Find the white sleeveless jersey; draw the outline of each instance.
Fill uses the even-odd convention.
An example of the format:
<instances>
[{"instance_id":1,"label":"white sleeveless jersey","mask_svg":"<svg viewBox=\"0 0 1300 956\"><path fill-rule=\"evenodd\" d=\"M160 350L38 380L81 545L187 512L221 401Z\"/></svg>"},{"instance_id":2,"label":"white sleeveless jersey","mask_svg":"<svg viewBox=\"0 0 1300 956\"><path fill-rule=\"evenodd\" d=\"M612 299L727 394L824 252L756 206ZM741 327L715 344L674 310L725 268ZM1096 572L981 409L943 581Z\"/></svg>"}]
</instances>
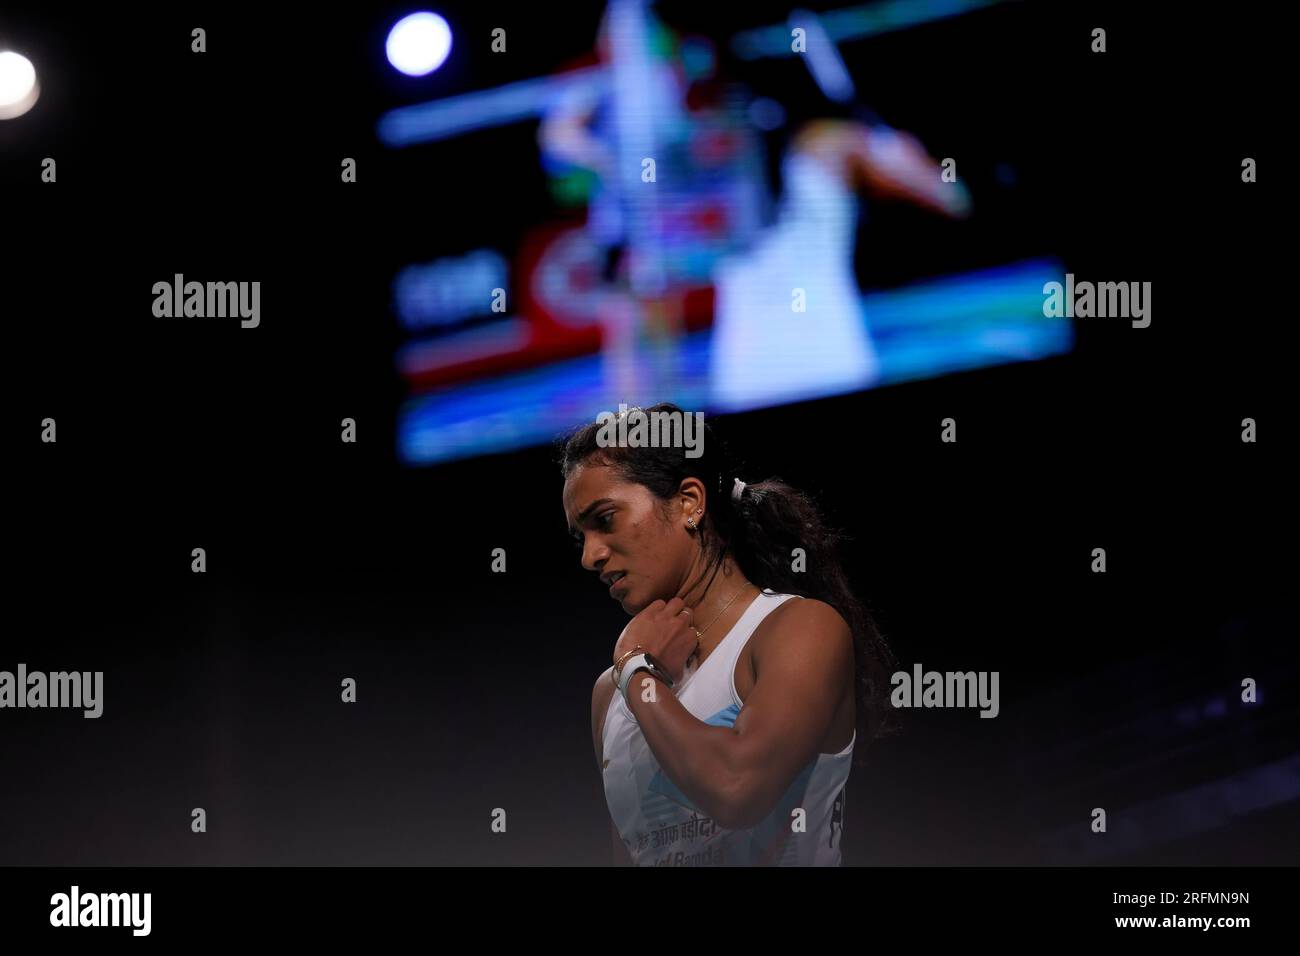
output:
<instances>
[{"instance_id":1,"label":"white sleeveless jersey","mask_svg":"<svg viewBox=\"0 0 1300 956\"><path fill-rule=\"evenodd\" d=\"M856 195L817 158L798 152L788 155L783 163L785 191L777 220L749 250L719 260L713 271L715 298L709 357L709 403L718 411L742 410L866 388L881 380L881 360L870 335L862 297L854 270L854 247L859 213ZM796 316L791 317L795 289L807 290Z\"/></svg>"},{"instance_id":2,"label":"white sleeveless jersey","mask_svg":"<svg viewBox=\"0 0 1300 956\"><path fill-rule=\"evenodd\" d=\"M802 769L765 819L750 829L725 830L690 802L661 769L621 693L613 693L603 728L603 782L610 814L636 866L839 866L845 787L849 775L856 732L847 747L837 754L819 754ZM689 670L673 690L681 704L698 719L712 725L733 726L743 704L735 689L734 672L742 648L764 617L794 595L764 589L697 670ZM805 810L805 832L793 832L794 808Z\"/></svg>"}]
</instances>

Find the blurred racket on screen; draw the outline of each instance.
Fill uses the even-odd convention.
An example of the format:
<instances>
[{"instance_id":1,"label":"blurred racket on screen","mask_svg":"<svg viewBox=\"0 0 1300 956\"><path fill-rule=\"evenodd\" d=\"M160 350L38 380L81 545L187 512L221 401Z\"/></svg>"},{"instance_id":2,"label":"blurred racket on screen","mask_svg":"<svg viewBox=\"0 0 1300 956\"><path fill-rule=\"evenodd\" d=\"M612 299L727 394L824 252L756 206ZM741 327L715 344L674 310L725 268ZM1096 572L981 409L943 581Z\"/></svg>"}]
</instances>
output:
<instances>
[{"instance_id":1,"label":"blurred racket on screen","mask_svg":"<svg viewBox=\"0 0 1300 956\"><path fill-rule=\"evenodd\" d=\"M927 156L918 140L889 126L874 109L863 101L837 45L828 35L819 17L810 11L797 9L791 13L788 23L791 28L803 28L806 43L802 57L815 83L827 99L848 109L855 119L866 127L870 138L871 163L874 169L888 177L897 192L924 200L951 216L962 217L970 213L971 199L969 192L961 181L945 182L941 177L941 169Z\"/></svg>"}]
</instances>

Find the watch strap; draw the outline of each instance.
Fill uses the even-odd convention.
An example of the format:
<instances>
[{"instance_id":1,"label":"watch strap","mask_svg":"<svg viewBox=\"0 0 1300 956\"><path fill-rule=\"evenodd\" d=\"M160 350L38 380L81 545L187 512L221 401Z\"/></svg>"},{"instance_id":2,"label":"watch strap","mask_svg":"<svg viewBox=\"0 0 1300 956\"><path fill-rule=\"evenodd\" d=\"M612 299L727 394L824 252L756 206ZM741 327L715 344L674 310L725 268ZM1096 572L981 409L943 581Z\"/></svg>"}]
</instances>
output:
<instances>
[{"instance_id":1,"label":"watch strap","mask_svg":"<svg viewBox=\"0 0 1300 956\"><path fill-rule=\"evenodd\" d=\"M666 684L670 689L673 685L673 681L653 657L645 653L638 653L627 660L619 674L618 684L619 690L626 702L627 688L638 671L647 670Z\"/></svg>"}]
</instances>

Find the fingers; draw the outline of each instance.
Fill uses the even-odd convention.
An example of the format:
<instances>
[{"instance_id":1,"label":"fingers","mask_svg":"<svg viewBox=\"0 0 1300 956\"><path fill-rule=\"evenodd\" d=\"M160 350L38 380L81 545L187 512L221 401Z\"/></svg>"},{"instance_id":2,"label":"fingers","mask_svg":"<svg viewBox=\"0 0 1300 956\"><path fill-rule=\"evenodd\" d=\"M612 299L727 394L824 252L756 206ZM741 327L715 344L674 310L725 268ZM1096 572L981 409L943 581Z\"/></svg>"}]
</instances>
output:
<instances>
[{"instance_id":1,"label":"fingers","mask_svg":"<svg viewBox=\"0 0 1300 956\"><path fill-rule=\"evenodd\" d=\"M693 609L686 605L683 599L679 597L675 597L665 604L665 613L668 618L682 618L688 625L692 623L693 619Z\"/></svg>"}]
</instances>

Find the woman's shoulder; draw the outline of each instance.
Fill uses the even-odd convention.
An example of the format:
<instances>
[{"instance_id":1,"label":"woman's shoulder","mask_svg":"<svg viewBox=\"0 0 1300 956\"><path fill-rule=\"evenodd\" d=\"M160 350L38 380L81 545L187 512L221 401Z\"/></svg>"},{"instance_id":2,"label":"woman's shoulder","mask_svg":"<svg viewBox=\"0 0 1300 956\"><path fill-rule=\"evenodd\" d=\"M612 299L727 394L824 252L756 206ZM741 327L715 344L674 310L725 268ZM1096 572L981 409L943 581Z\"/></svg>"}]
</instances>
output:
<instances>
[{"instance_id":1,"label":"woman's shoulder","mask_svg":"<svg viewBox=\"0 0 1300 956\"><path fill-rule=\"evenodd\" d=\"M834 606L823 600L790 592L784 592L764 587L762 594L766 597L774 599L782 599L780 606L773 611L773 615L779 612L801 618L810 616L828 620L833 617L843 621L839 612Z\"/></svg>"},{"instance_id":2,"label":"woman's shoulder","mask_svg":"<svg viewBox=\"0 0 1300 956\"><path fill-rule=\"evenodd\" d=\"M781 604L766 615L755 633L755 654L760 654L763 647L771 643L774 638L783 642L789 639L805 642L810 640L836 642L847 640L850 647L852 643L851 629L841 614L830 604L819 599L764 590L765 595L784 598Z\"/></svg>"}]
</instances>

